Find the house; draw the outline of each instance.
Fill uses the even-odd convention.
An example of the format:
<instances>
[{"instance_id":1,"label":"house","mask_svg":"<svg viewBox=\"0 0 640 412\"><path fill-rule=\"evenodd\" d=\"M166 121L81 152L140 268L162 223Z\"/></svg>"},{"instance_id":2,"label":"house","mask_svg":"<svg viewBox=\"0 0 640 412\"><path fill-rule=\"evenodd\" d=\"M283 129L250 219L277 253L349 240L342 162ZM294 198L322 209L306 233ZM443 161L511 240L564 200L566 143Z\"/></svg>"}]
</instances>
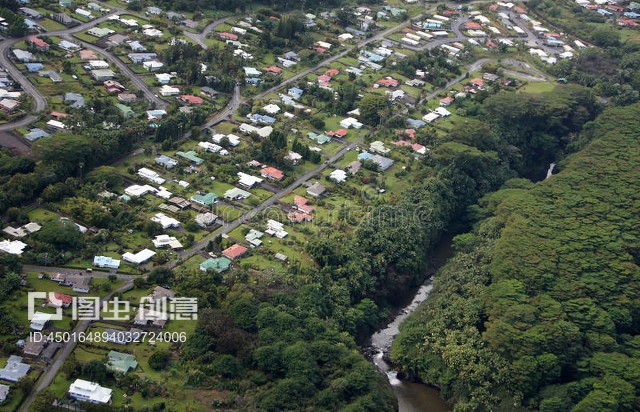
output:
<instances>
[{"instance_id":1,"label":"house","mask_svg":"<svg viewBox=\"0 0 640 412\"><path fill-rule=\"evenodd\" d=\"M284 157L284 160L291 162L294 165L298 165L300 161L304 157L298 153L291 151L289 151L288 155Z\"/></svg>"},{"instance_id":2,"label":"house","mask_svg":"<svg viewBox=\"0 0 640 412\"><path fill-rule=\"evenodd\" d=\"M241 189L237 188L234 188L227 190L224 195L225 199L230 200L243 200L251 196L251 193Z\"/></svg>"},{"instance_id":3,"label":"house","mask_svg":"<svg viewBox=\"0 0 640 412\"><path fill-rule=\"evenodd\" d=\"M162 213L157 213L157 214L153 216L150 220L158 223L162 226L163 229L173 228L177 228L180 226L180 222L177 220L173 218L169 217Z\"/></svg>"},{"instance_id":4,"label":"house","mask_svg":"<svg viewBox=\"0 0 640 412\"><path fill-rule=\"evenodd\" d=\"M370 151L374 153L386 154L390 152L390 149L385 147L384 143L381 141L375 141L370 144Z\"/></svg>"},{"instance_id":5,"label":"house","mask_svg":"<svg viewBox=\"0 0 640 412\"><path fill-rule=\"evenodd\" d=\"M261 170L261 177L269 179L279 181L284 177L284 172L276 168L272 167L266 167Z\"/></svg>"},{"instance_id":6,"label":"house","mask_svg":"<svg viewBox=\"0 0 640 412\"><path fill-rule=\"evenodd\" d=\"M160 8L152 6L148 7L147 6L145 13L147 15L153 15L157 16L161 14L162 12L162 10Z\"/></svg>"},{"instance_id":7,"label":"house","mask_svg":"<svg viewBox=\"0 0 640 412\"><path fill-rule=\"evenodd\" d=\"M0 384L0 404L4 402L8 397L9 392L10 388L8 385Z\"/></svg>"},{"instance_id":8,"label":"house","mask_svg":"<svg viewBox=\"0 0 640 412\"><path fill-rule=\"evenodd\" d=\"M168 169L171 169L179 164L177 160L165 155L160 155L155 158L155 160L156 164L160 165Z\"/></svg>"},{"instance_id":9,"label":"house","mask_svg":"<svg viewBox=\"0 0 640 412\"><path fill-rule=\"evenodd\" d=\"M71 42L66 40L62 40L58 43L58 47L59 47L64 50L70 52L80 49L80 45Z\"/></svg>"},{"instance_id":10,"label":"house","mask_svg":"<svg viewBox=\"0 0 640 412\"><path fill-rule=\"evenodd\" d=\"M36 60L35 56L30 52L19 49L13 49L12 52L17 60L24 63L31 62L35 60Z\"/></svg>"},{"instance_id":11,"label":"house","mask_svg":"<svg viewBox=\"0 0 640 412\"><path fill-rule=\"evenodd\" d=\"M88 293L90 288L91 276L84 276L80 274L72 274L65 276L65 281L61 283L61 285L70 286L74 292L83 293Z\"/></svg>"},{"instance_id":12,"label":"house","mask_svg":"<svg viewBox=\"0 0 640 412\"><path fill-rule=\"evenodd\" d=\"M434 110L435 114L436 113L441 117L447 117L451 115L451 112L446 109L443 107L439 107Z\"/></svg>"},{"instance_id":13,"label":"house","mask_svg":"<svg viewBox=\"0 0 640 412\"><path fill-rule=\"evenodd\" d=\"M102 82L113 79L115 77L115 73L112 70L108 69L102 69L100 70L93 70L91 73L92 77L97 81Z\"/></svg>"},{"instance_id":14,"label":"house","mask_svg":"<svg viewBox=\"0 0 640 412\"><path fill-rule=\"evenodd\" d=\"M158 173L152 170L145 168L140 168L137 173L139 176L143 178L151 181L154 183L158 184L162 184L166 181L165 180L164 178L160 177Z\"/></svg>"},{"instance_id":15,"label":"house","mask_svg":"<svg viewBox=\"0 0 640 412\"><path fill-rule=\"evenodd\" d=\"M52 314L36 311L30 321L30 328L37 331L42 331L53 316Z\"/></svg>"},{"instance_id":16,"label":"house","mask_svg":"<svg viewBox=\"0 0 640 412\"><path fill-rule=\"evenodd\" d=\"M127 252L122 255L123 260L128 262L133 263L138 265L144 263L152 258L155 254L157 253L148 249L144 249L134 254L130 252Z\"/></svg>"},{"instance_id":17,"label":"house","mask_svg":"<svg viewBox=\"0 0 640 412\"><path fill-rule=\"evenodd\" d=\"M162 68L165 65L161 62L156 60L150 60L148 61L144 61L142 64L144 69L148 70L149 71L156 71Z\"/></svg>"},{"instance_id":18,"label":"house","mask_svg":"<svg viewBox=\"0 0 640 412\"><path fill-rule=\"evenodd\" d=\"M238 35L231 33L225 32L221 32L220 31L219 36L222 40L226 40L237 41L238 39Z\"/></svg>"},{"instance_id":19,"label":"house","mask_svg":"<svg viewBox=\"0 0 640 412\"><path fill-rule=\"evenodd\" d=\"M44 67L44 65L40 63L26 63L25 66L29 72L37 72L43 69Z\"/></svg>"},{"instance_id":20,"label":"house","mask_svg":"<svg viewBox=\"0 0 640 412\"><path fill-rule=\"evenodd\" d=\"M204 272L211 270L217 273L221 273L229 269L232 262L229 258L225 257L221 257L219 258L210 258L206 260L199 265L200 270Z\"/></svg>"},{"instance_id":21,"label":"house","mask_svg":"<svg viewBox=\"0 0 640 412\"><path fill-rule=\"evenodd\" d=\"M155 110L150 110L146 111L147 116L148 120L158 120L163 118L167 113L165 110L159 109L153 109Z\"/></svg>"},{"instance_id":22,"label":"house","mask_svg":"<svg viewBox=\"0 0 640 412\"><path fill-rule=\"evenodd\" d=\"M250 230L245 236L245 240L250 243L253 247L259 247L263 243L261 239L264 235L264 233L259 231L255 229L250 229Z\"/></svg>"},{"instance_id":23,"label":"house","mask_svg":"<svg viewBox=\"0 0 640 412\"><path fill-rule=\"evenodd\" d=\"M0 379L11 382L17 382L25 376L26 376L31 366L22 362L23 358L19 356L11 355L8 360L4 368L0 370Z\"/></svg>"},{"instance_id":24,"label":"house","mask_svg":"<svg viewBox=\"0 0 640 412\"><path fill-rule=\"evenodd\" d=\"M95 27L93 27L87 31L87 35L88 34L95 37L100 38L113 34L116 31L107 28Z\"/></svg>"},{"instance_id":25,"label":"house","mask_svg":"<svg viewBox=\"0 0 640 412\"><path fill-rule=\"evenodd\" d=\"M273 130L273 126L265 126L261 128L245 123L242 123L239 128L243 133L248 134L252 134L254 133L263 138L269 137Z\"/></svg>"},{"instance_id":26,"label":"house","mask_svg":"<svg viewBox=\"0 0 640 412\"><path fill-rule=\"evenodd\" d=\"M119 103L118 102L115 106L120 112L121 115L126 118L132 117L136 114L135 113L130 107Z\"/></svg>"},{"instance_id":27,"label":"house","mask_svg":"<svg viewBox=\"0 0 640 412\"><path fill-rule=\"evenodd\" d=\"M421 118L427 123L431 123L433 122L440 117L439 114L432 112L427 114Z\"/></svg>"},{"instance_id":28,"label":"house","mask_svg":"<svg viewBox=\"0 0 640 412\"><path fill-rule=\"evenodd\" d=\"M172 197L167 201L176 207L180 210L183 210L191 206L191 203L185 199L180 197Z\"/></svg>"},{"instance_id":29,"label":"house","mask_svg":"<svg viewBox=\"0 0 640 412\"><path fill-rule=\"evenodd\" d=\"M376 83L377 85L389 88L397 87L399 85L399 81L390 77L385 77L387 78L379 79Z\"/></svg>"},{"instance_id":30,"label":"house","mask_svg":"<svg viewBox=\"0 0 640 412\"><path fill-rule=\"evenodd\" d=\"M59 121L54 120L50 120L46 122L46 125L51 129L55 131L62 130L66 129L67 127L65 124Z\"/></svg>"},{"instance_id":31,"label":"house","mask_svg":"<svg viewBox=\"0 0 640 412\"><path fill-rule=\"evenodd\" d=\"M68 92L70 93L65 93L64 97L64 101L67 102L71 102L70 107L73 108L81 108L85 106L85 101L84 97L80 94L76 93L72 93Z\"/></svg>"},{"instance_id":32,"label":"house","mask_svg":"<svg viewBox=\"0 0 640 412\"><path fill-rule=\"evenodd\" d=\"M314 197L318 197L322 195L326 190L326 188L318 182L316 182L306 189L306 193Z\"/></svg>"},{"instance_id":33,"label":"house","mask_svg":"<svg viewBox=\"0 0 640 412\"><path fill-rule=\"evenodd\" d=\"M75 13L80 16L84 17L88 19L94 19L94 18L93 14L89 11L81 8L76 8Z\"/></svg>"},{"instance_id":34,"label":"house","mask_svg":"<svg viewBox=\"0 0 640 412\"><path fill-rule=\"evenodd\" d=\"M298 195L294 195L293 208L297 210L301 211L305 213L312 213L314 209L313 208L312 206L308 205L308 199Z\"/></svg>"},{"instance_id":35,"label":"house","mask_svg":"<svg viewBox=\"0 0 640 412\"><path fill-rule=\"evenodd\" d=\"M174 237L169 236L165 234L161 235L157 235L152 241L155 248L170 248L176 250L182 249L182 244Z\"/></svg>"},{"instance_id":36,"label":"house","mask_svg":"<svg viewBox=\"0 0 640 412\"><path fill-rule=\"evenodd\" d=\"M20 13L27 17L35 20L39 20L43 18L44 16L39 12L33 9L25 7L20 7L18 10Z\"/></svg>"},{"instance_id":37,"label":"house","mask_svg":"<svg viewBox=\"0 0 640 412\"><path fill-rule=\"evenodd\" d=\"M130 93L120 93L122 94L118 94L117 98L119 102L126 103L131 103L136 101L138 97L134 94Z\"/></svg>"},{"instance_id":38,"label":"house","mask_svg":"<svg viewBox=\"0 0 640 412\"><path fill-rule=\"evenodd\" d=\"M43 130L38 128L34 128L29 131L24 137L28 140L32 142L38 139L45 137L49 137L51 135L50 134Z\"/></svg>"},{"instance_id":39,"label":"house","mask_svg":"<svg viewBox=\"0 0 640 412\"><path fill-rule=\"evenodd\" d=\"M179 95L180 91L178 88L166 85L163 85L159 90L159 94L165 97L170 96L175 96Z\"/></svg>"},{"instance_id":40,"label":"house","mask_svg":"<svg viewBox=\"0 0 640 412\"><path fill-rule=\"evenodd\" d=\"M20 102L16 100L10 99L3 99L1 100L0 101L0 109L1 109L6 112L11 113L18 109L20 105Z\"/></svg>"},{"instance_id":41,"label":"house","mask_svg":"<svg viewBox=\"0 0 640 412\"><path fill-rule=\"evenodd\" d=\"M337 183L341 183L345 181L346 181L347 175L345 171L338 169L337 169L330 173L329 178Z\"/></svg>"},{"instance_id":42,"label":"house","mask_svg":"<svg viewBox=\"0 0 640 412\"><path fill-rule=\"evenodd\" d=\"M348 117L340 121L340 126L345 129L348 129L352 127L352 128L359 129L364 125L358 121L354 118L352 117Z\"/></svg>"},{"instance_id":43,"label":"house","mask_svg":"<svg viewBox=\"0 0 640 412\"><path fill-rule=\"evenodd\" d=\"M177 151L176 155L193 163L197 165L201 165L205 160L197 156L196 152L192 151L185 152L181 151Z\"/></svg>"},{"instance_id":44,"label":"house","mask_svg":"<svg viewBox=\"0 0 640 412\"><path fill-rule=\"evenodd\" d=\"M455 98L450 96L440 99L440 106L442 107L446 107L448 106L455 101Z\"/></svg>"},{"instance_id":45,"label":"house","mask_svg":"<svg viewBox=\"0 0 640 412\"><path fill-rule=\"evenodd\" d=\"M276 74L280 74L282 73L282 69L278 67L274 66L270 66L262 69L267 73Z\"/></svg>"},{"instance_id":46,"label":"house","mask_svg":"<svg viewBox=\"0 0 640 412\"><path fill-rule=\"evenodd\" d=\"M198 225L203 228L205 228L215 223L218 217L218 216L212 213L208 212L204 213L201 213L196 216L195 220Z\"/></svg>"},{"instance_id":47,"label":"house","mask_svg":"<svg viewBox=\"0 0 640 412\"><path fill-rule=\"evenodd\" d=\"M130 370L133 371L137 368L138 364L134 355L112 351L108 352L107 368L113 372L125 374Z\"/></svg>"},{"instance_id":48,"label":"house","mask_svg":"<svg viewBox=\"0 0 640 412\"><path fill-rule=\"evenodd\" d=\"M395 162L391 159L375 154L371 156L369 160L376 164L378 166L379 170L384 171L391 167L394 163Z\"/></svg>"},{"instance_id":49,"label":"house","mask_svg":"<svg viewBox=\"0 0 640 412\"><path fill-rule=\"evenodd\" d=\"M108 388L102 387L99 384L80 379L76 379L69 387L69 396L83 402L87 402L97 404L110 404L111 402L112 390Z\"/></svg>"},{"instance_id":50,"label":"house","mask_svg":"<svg viewBox=\"0 0 640 412\"><path fill-rule=\"evenodd\" d=\"M228 142L229 146L235 147L239 145L240 143L240 137L237 136L232 134L224 135L225 134L214 133L212 136L212 141L218 144L221 144L224 138L225 140L225 137Z\"/></svg>"},{"instance_id":51,"label":"house","mask_svg":"<svg viewBox=\"0 0 640 412\"><path fill-rule=\"evenodd\" d=\"M267 230L264 232L272 236L274 236L281 239L287 237L289 233L284 230L284 225L280 222L271 219L267 221Z\"/></svg>"},{"instance_id":52,"label":"house","mask_svg":"<svg viewBox=\"0 0 640 412\"><path fill-rule=\"evenodd\" d=\"M309 132L307 136L312 140L321 145L327 143L331 141L331 137L326 134L318 134L311 132Z\"/></svg>"},{"instance_id":53,"label":"house","mask_svg":"<svg viewBox=\"0 0 640 412\"><path fill-rule=\"evenodd\" d=\"M247 252L248 250L247 248L239 244L235 244L230 247L222 251L222 254L227 258L233 260L240 257L241 256Z\"/></svg>"},{"instance_id":54,"label":"house","mask_svg":"<svg viewBox=\"0 0 640 412\"><path fill-rule=\"evenodd\" d=\"M484 90L485 83L484 79L480 78L475 78L469 81L472 86L479 90Z\"/></svg>"},{"instance_id":55,"label":"house","mask_svg":"<svg viewBox=\"0 0 640 412\"><path fill-rule=\"evenodd\" d=\"M239 178L239 184L247 188L251 188L255 185L261 183L264 179L249 175L242 172L238 172L237 175Z\"/></svg>"},{"instance_id":56,"label":"house","mask_svg":"<svg viewBox=\"0 0 640 412\"><path fill-rule=\"evenodd\" d=\"M126 90L124 86L118 82L116 81L111 80L107 80L103 82L103 87L104 85L105 89L109 94L118 93L122 91Z\"/></svg>"},{"instance_id":57,"label":"house","mask_svg":"<svg viewBox=\"0 0 640 412\"><path fill-rule=\"evenodd\" d=\"M218 195L212 192L208 192L207 194L202 195L198 194L194 195L190 198L191 201L202 206L206 207L210 207L217 203Z\"/></svg>"},{"instance_id":58,"label":"house","mask_svg":"<svg viewBox=\"0 0 640 412\"><path fill-rule=\"evenodd\" d=\"M301 97L304 92L302 89L296 87L292 87L288 89L288 95L297 100L298 99Z\"/></svg>"},{"instance_id":59,"label":"house","mask_svg":"<svg viewBox=\"0 0 640 412\"><path fill-rule=\"evenodd\" d=\"M125 193L130 196L133 197L140 197L145 195L149 193L155 193L158 191L154 187L147 185L142 186L138 185L133 185L126 188L125 189Z\"/></svg>"},{"instance_id":60,"label":"house","mask_svg":"<svg viewBox=\"0 0 640 412\"><path fill-rule=\"evenodd\" d=\"M205 86L200 88L200 92L204 95L211 98L216 97L218 94L218 92L214 90L214 89L210 87Z\"/></svg>"},{"instance_id":61,"label":"house","mask_svg":"<svg viewBox=\"0 0 640 412\"><path fill-rule=\"evenodd\" d=\"M58 308L67 308L71 305L72 301L72 296L64 294L58 292L48 293L47 301L47 305L51 307Z\"/></svg>"},{"instance_id":62,"label":"house","mask_svg":"<svg viewBox=\"0 0 640 412\"><path fill-rule=\"evenodd\" d=\"M297 53L293 51L288 51L290 52L286 52L283 56L285 59L293 61L300 61L300 57Z\"/></svg>"},{"instance_id":63,"label":"house","mask_svg":"<svg viewBox=\"0 0 640 412\"><path fill-rule=\"evenodd\" d=\"M148 53L130 53L126 56L135 64L139 64L147 61L151 61L156 59L157 58L157 54L156 53L152 53L146 52Z\"/></svg>"},{"instance_id":64,"label":"house","mask_svg":"<svg viewBox=\"0 0 640 412\"><path fill-rule=\"evenodd\" d=\"M263 110L267 113L271 115L273 115L277 114L281 110L280 107L274 104L270 104L265 106L261 109Z\"/></svg>"},{"instance_id":65,"label":"house","mask_svg":"<svg viewBox=\"0 0 640 412\"><path fill-rule=\"evenodd\" d=\"M204 99L200 97L192 95L180 95L179 100L185 103L193 105L199 105L204 103Z\"/></svg>"},{"instance_id":66,"label":"house","mask_svg":"<svg viewBox=\"0 0 640 412\"><path fill-rule=\"evenodd\" d=\"M120 265L120 260L105 256L94 256L93 265L94 266L102 268L118 269Z\"/></svg>"},{"instance_id":67,"label":"house","mask_svg":"<svg viewBox=\"0 0 640 412\"><path fill-rule=\"evenodd\" d=\"M31 356L40 356L45 347L47 343L45 339L34 339L31 335L27 337L25 344L23 348L23 354Z\"/></svg>"},{"instance_id":68,"label":"house","mask_svg":"<svg viewBox=\"0 0 640 412\"><path fill-rule=\"evenodd\" d=\"M360 170L362 165L360 161L356 160L348 164L346 168L349 173L353 175L358 173Z\"/></svg>"}]
</instances>

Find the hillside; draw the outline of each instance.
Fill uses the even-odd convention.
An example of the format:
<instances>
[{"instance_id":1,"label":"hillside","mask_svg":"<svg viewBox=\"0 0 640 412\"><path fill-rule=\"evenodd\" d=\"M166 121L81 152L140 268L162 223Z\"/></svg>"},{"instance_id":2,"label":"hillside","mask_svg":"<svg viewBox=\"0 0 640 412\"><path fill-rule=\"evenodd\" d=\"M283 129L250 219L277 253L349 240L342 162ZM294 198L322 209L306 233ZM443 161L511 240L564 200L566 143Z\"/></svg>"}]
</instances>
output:
<instances>
[{"instance_id":1,"label":"hillside","mask_svg":"<svg viewBox=\"0 0 640 412\"><path fill-rule=\"evenodd\" d=\"M586 147L560 164L560 174L534 185L522 180L509 180L501 190L484 197L472 211L481 218L472 232L455 238L456 256L441 270L434 283L434 291L425 304L404 324L392 350L392 358L406 369L414 371L424 382L441 386L443 396L455 403L458 410L495 409L496 404L513 410L513 404L545 411L563 411L638 410L640 390L640 271L638 267L640 247L640 197L638 193L640 170L640 104L606 111L594 122L585 126L579 140Z\"/></svg>"}]
</instances>

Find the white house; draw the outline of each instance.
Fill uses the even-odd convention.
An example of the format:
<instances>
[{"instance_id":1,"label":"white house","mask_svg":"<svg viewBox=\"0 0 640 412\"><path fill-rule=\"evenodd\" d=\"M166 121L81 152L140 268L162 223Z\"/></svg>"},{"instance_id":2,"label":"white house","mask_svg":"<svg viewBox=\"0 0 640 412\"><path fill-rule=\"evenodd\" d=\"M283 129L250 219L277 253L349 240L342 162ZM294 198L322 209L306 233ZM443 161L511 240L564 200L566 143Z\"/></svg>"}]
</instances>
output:
<instances>
[{"instance_id":1,"label":"white house","mask_svg":"<svg viewBox=\"0 0 640 412\"><path fill-rule=\"evenodd\" d=\"M168 247L174 249L182 249L182 244L175 237L171 237L165 234L161 235L157 235L152 241L155 248L164 248Z\"/></svg>"},{"instance_id":2,"label":"white house","mask_svg":"<svg viewBox=\"0 0 640 412\"><path fill-rule=\"evenodd\" d=\"M352 117L348 117L339 122L341 127L346 129L351 128L359 129L364 125L356 119Z\"/></svg>"},{"instance_id":3,"label":"white house","mask_svg":"<svg viewBox=\"0 0 640 412\"><path fill-rule=\"evenodd\" d=\"M180 90L178 88L166 85L164 85L160 88L159 93L163 96L175 96L180 94Z\"/></svg>"},{"instance_id":4,"label":"white house","mask_svg":"<svg viewBox=\"0 0 640 412\"><path fill-rule=\"evenodd\" d=\"M143 250L135 254L128 252L122 255L123 260L136 264L141 264L147 261L153 257L157 253L148 249L143 249Z\"/></svg>"},{"instance_id":5,"label":"white house","mask_svg":"<svg viewBox=\"0 0 640 412\"><path fill-rule=\"evenodd\" d=\"M347 175L345 171L343 170L337 169L332 172L331 173L329 177L337 183L341 183L345 181L346 181Z\"/></svg>"},{"instance_id":6,"label":"white house","mask_svg":"<svg viewBox=\"0 0 640 412\"><path fill-rule=\"evenodd\" d=\"M125 189L125 194L132 197L138 197L143 196L149 193L156 193L157 189L149 185L142 185L144 186L137 185L133 185L128 187Z\"/></svg>"},{"instance_id":7,"label":"white house","mask_svg":"<svg viewBox=\"0 0 640 412\"><path fill-rule=\"evenodd\" d=\"M120 260L114 259L110 257L104 256L94 256L93 266L104 268L116 269L119 268L120 264Z\"/></svg>"},{"instance_id":8,"label":"white house","mask_svg":"<svg viewBox=\"0 0 640 412\"><path fill-rule=\"evenodd\" d=\"M180 226L180 222L177 220L168 216L167 216L163 213L158 213L149 220L159 223L160 223L163 228L163 229L172 228L176 228Z\"/></svg>"},{"instance_id":9,"label":"white house","mask_svg":"<svg viewBox=\"0 0 640 412\"><path fill-rule=\"evenodd\" d=\"M52 319L53 315L52 314L40 312L35 312L30 322L30 328L37 331L42 331L48 322Z\"/></svg>"},{"instance_id":10,"label":"white house","mask_svg":"<svg viewBox=\"0 0 640 412\"><path fill-rule=\"evenodd\" d=\"M138 171L138 175L141 177L151 181L157 184L162 184L166 181L165 180L164 178L160 177L160 175L154 171L146 168L140 168Z\"/></svg>"},{"instance_id":11,"label":"white house","mask_svg":"<svg viewBox=\"0 0 640 412\"><path fill-rule=\"evenodd\" d=\"M261 178L246 174L242 172L238 172L237 174L240 179L239 180L239 184L247 188L251 188L255 185L260 183L264 180Z\"/></svg>"},{"instance_id":12,"label":"white house","mask_svg":"<svg viewBox=\"0 0 640 412\"><path fill-rule=\"evenodd\" d=\"M156 71L162 68L165 65L161 62L156 60L150 60L152 61L147 61L143 62L143 66L146 70L151 71Z\"/></svg>"},{"instance_id":13,"label":"white house","mask_svg":"<svg viewBox=\"0 0 640 412\"><path fill-rule=\"evenodd\" d=\"M76 381L71 384L69 388L69 396L70 396L81 401L97 404L108 404L111 402L112 390L108 388L102 387L99 384L80 379L76 379Z\"/></svg>"},{"instance_id":14,"label":"white house","mask_svg":"<svg viewBox=\"0 0 640 412\"><path fill-rule=\"evenodd\" d=\"M269 219L267 223L267 230L264 232L272 236L274 236L278 238L283 238L287 236L288 234L289 233L284 230L284 225L280 222L273 220Z\"/></svg>"}]
</instances>

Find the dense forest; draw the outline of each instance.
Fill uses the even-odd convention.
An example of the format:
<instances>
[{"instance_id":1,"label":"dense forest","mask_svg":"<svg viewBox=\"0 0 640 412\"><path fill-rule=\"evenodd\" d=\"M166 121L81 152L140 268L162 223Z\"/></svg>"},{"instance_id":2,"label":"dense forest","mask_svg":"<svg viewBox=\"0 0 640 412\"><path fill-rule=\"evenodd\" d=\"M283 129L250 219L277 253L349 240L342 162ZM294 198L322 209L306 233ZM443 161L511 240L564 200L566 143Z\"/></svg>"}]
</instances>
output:
<instances>
[{"instance_id":1,"label":"dense forest","mask_svg":"<svg viewBox=\"0 0 640 412\"><path fill-rule=\"evenodd\" d=\"M640 203L638 184L640 157L640 105L608 109L595 121L587 124L570 148L581 149L560 163L560 173L535 185L524 179L508 180L500 190L485 196L469 211L476 221L473 231L453 238L457 254L439 273L435 280L432 295L401 327L401 332L392 349L392 358L406 369L413 371L425 382L442 387L442 396L455 403L457 410L512 409L519 405L544 411L631 411L640 408L640 302L639 237Z\"/></svg>"},{"instance_id":2,"label":"dense forest","mask_svg":"<svg viewBox=\"0 0 640 412\"><path fill-rule=\"evenodd\" d=\"M498 189L507 180L521 174L541 175L537 162L553 161L553 154L565 149L570 141L566 135L576 133L599 112L593 96L583 87L559 86L554 92L541 95L502 93L485 99L482 119L461 123L437 145L432 157L418 169L422 174L411 189L390 202L372 204L367 216L352 233L339 230L340 220L309 241L307 251L320 267L298 270L286 285L268 277L253 286L242 273L227 278L210 272L177 277L170 272L158 282L171 285L181 294L198 297L205 310L195 334L181 350L181 361L189 372L188 385L231 389L240 396L235 400L234 407L279 410L285 408L323 410L385 410L394 408L392 398L383 378L357 352L356 342L374 329L385 316L385 310L410 288L422 282L429 263L425 251L434 245L447 227L484 194ZM389 133L382 123L374 133ZM346 212L341 219L355 218Z\"/></svg>"}]
</instances>

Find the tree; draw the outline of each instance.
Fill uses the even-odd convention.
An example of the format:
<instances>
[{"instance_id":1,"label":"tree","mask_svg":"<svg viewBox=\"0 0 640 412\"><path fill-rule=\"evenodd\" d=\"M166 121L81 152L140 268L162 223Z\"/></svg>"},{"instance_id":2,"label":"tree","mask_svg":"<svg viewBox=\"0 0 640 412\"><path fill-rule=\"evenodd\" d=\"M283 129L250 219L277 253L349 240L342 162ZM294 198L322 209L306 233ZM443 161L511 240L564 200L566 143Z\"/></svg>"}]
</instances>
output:
<instances>
[{"instance_id":1,"label":"tree","mask_svg":"<svg viewBox=\"0 0 640 412\"><path fill-rule=\"evenodd\" d=\"M171 355L169 351L163 350L158 350L151 355L149 359L149 365L152 369L157 371L165 369L168 367Z\"/></svg>"},{"instance_id":2,"label":"tree","mask_svg":"<svg viewBox=\"0 0 640 412\"><path fill-rule=\"evenodd\" d=\"M94 382L103 383L106 381L108 372L105 364L101 361L97 360L93 360L83 365L81 375L88 380Z\"/></svg>"},{"instance_id":3,"label":"tree","mask_svg":"<svg viewBox=\"0 0 640 412\"><path fill-rule=\"evenodd\" d=\"M368 94L363 97L360 103L361 118L364 123L373 126L377 126L380 122L382 116L388 105L388 100L384 96L377 94Z\"/></svg>"},{"instance_id":4,"label":"tree","mask_svg":"<svg viewBox=\"0 0 640 412\"><path fill-rule=\"evenodd\" d=\"M81 247L83 243L80 231L73 221L67 220L55 220L44 224L41 230L34 234L34 236L38 241L46 243L55 248L60 250L67 251L75 250Z\"/></svg>"}]
</instances>

